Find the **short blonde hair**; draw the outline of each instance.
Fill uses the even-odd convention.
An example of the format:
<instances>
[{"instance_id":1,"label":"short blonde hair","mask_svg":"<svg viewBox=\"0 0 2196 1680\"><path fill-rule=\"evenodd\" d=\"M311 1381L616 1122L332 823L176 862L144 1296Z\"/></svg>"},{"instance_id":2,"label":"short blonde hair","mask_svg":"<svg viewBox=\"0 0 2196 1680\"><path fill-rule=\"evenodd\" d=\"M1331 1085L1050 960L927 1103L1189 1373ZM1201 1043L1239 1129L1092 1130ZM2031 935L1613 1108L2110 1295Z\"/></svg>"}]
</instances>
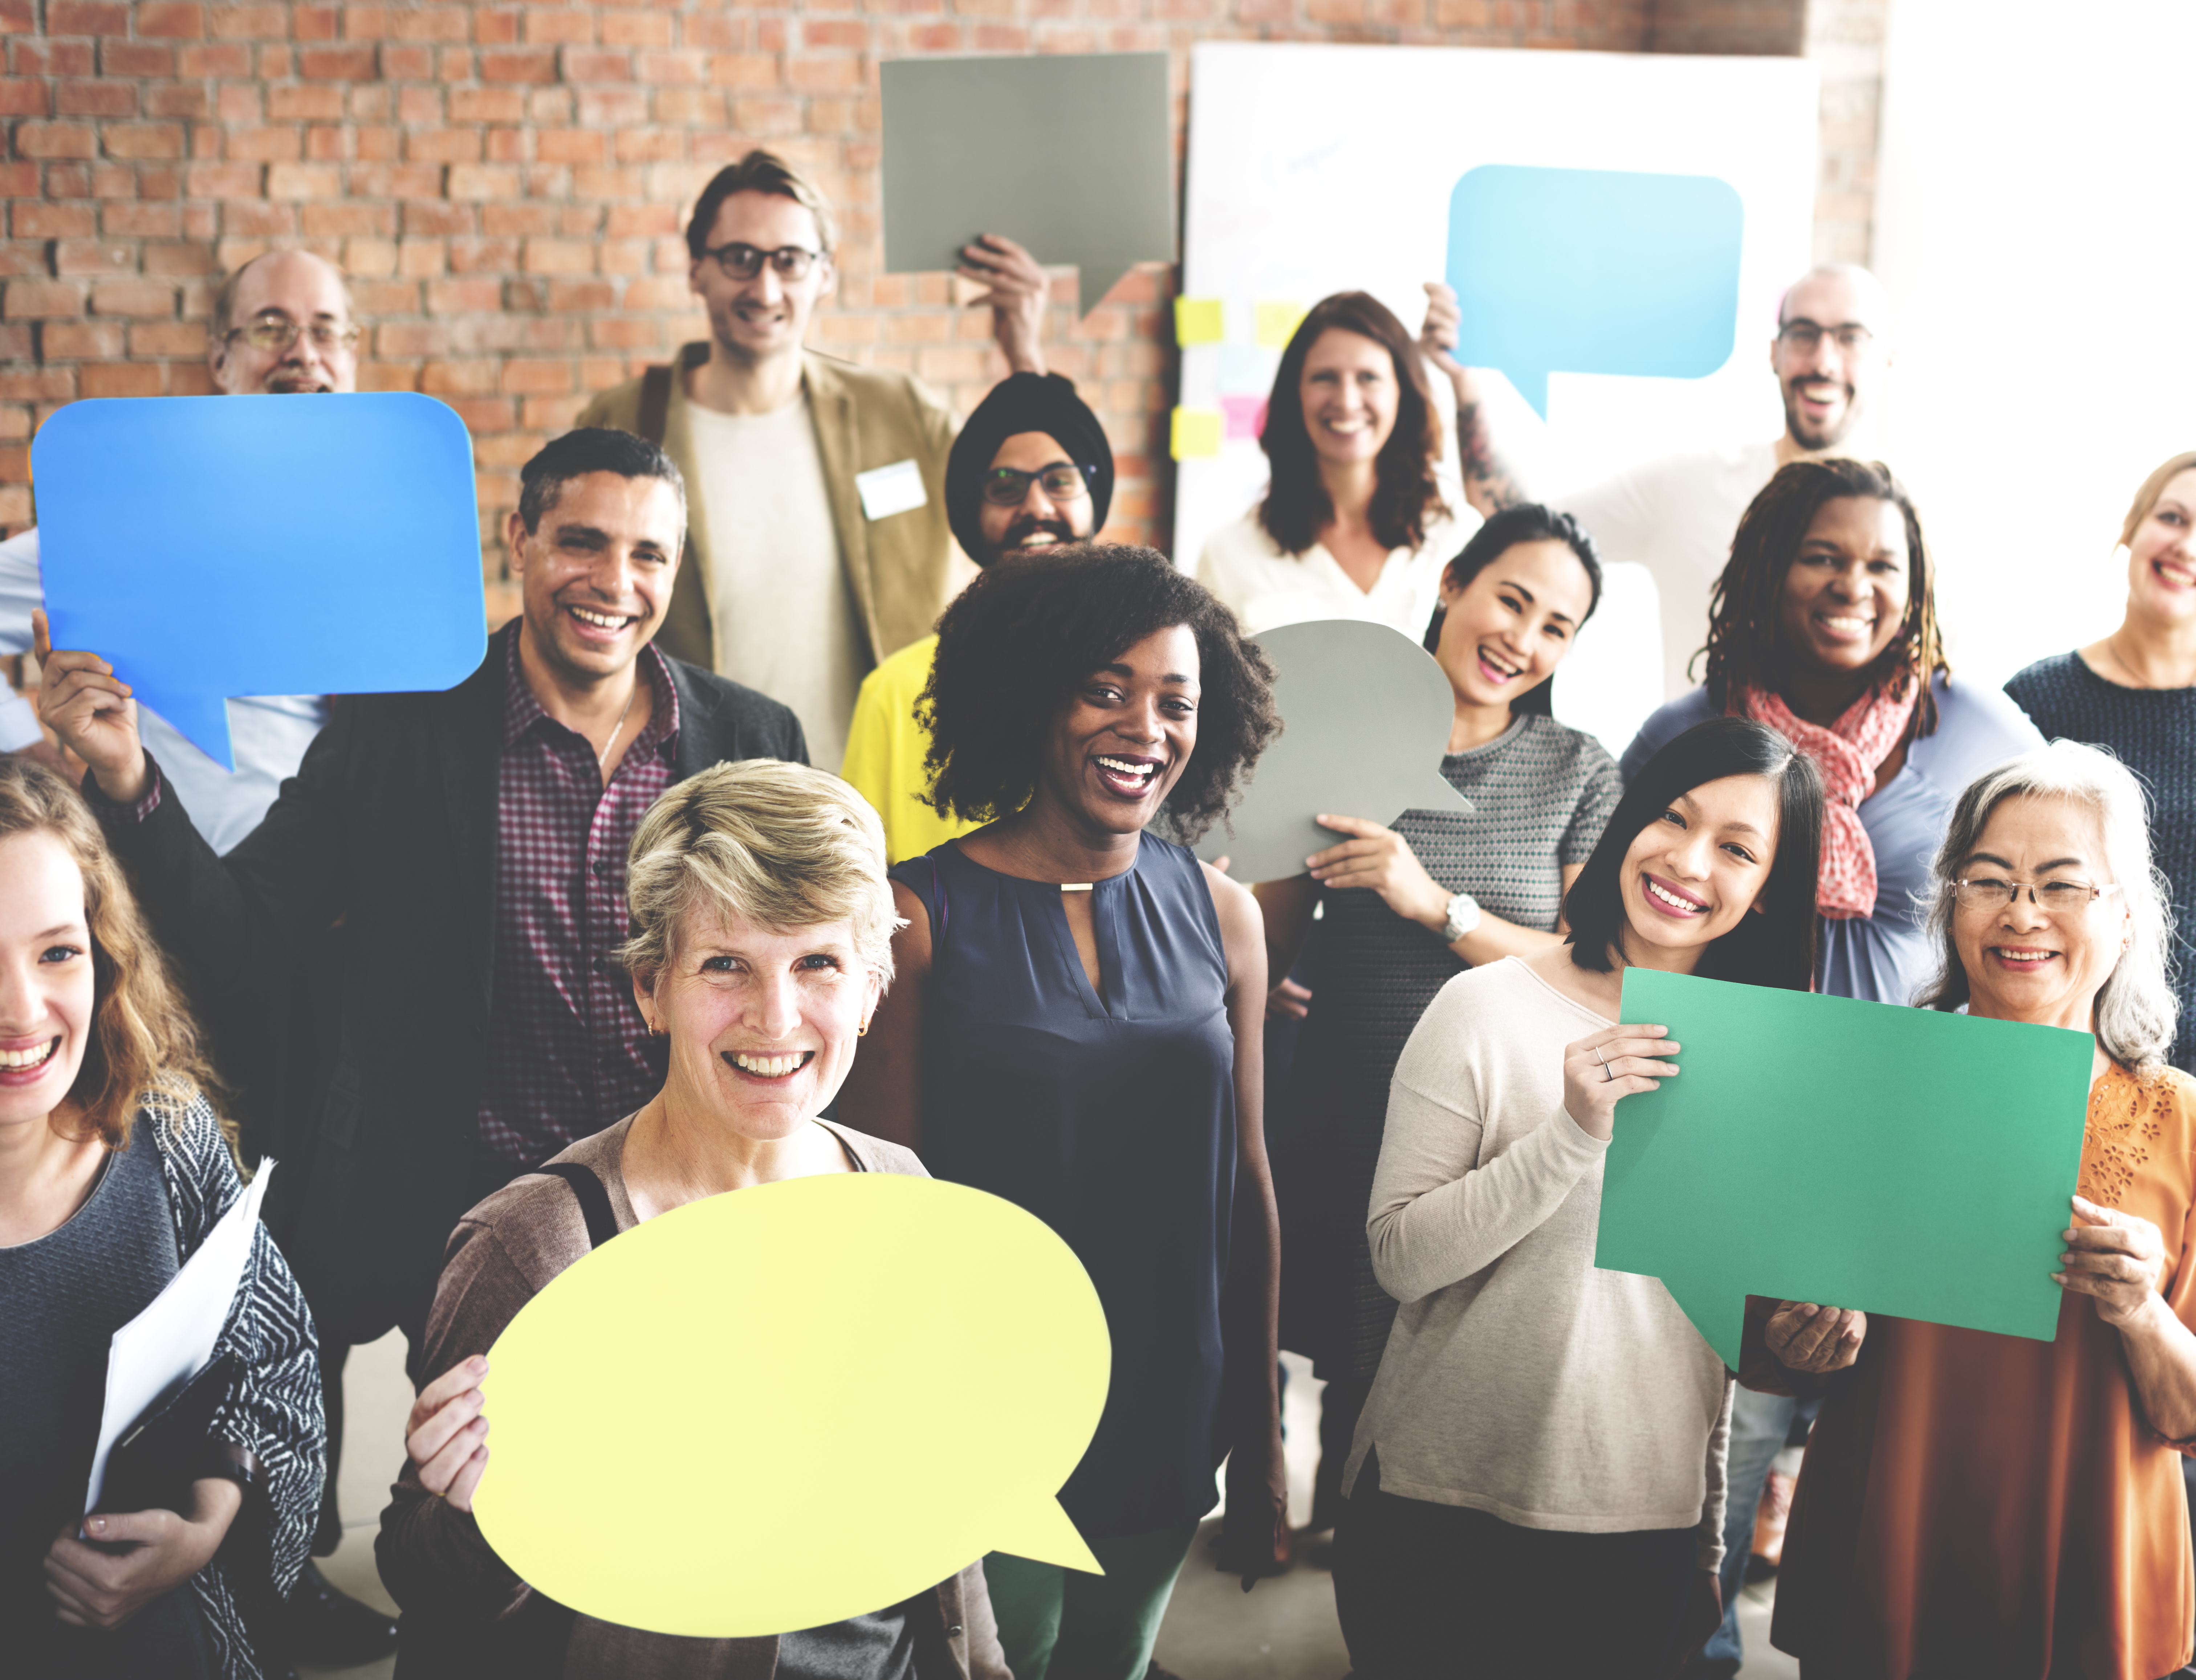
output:
<instances>
[{"instance_id":1,"label":"short blonde hair","mask_svg":"<svg viewBox=\"0 0 2196 1680\"><path fill-rule=\"evenodd\" d=\"M716 764L671 788L645 813L629 853L627 894L633 932L619 955L642 985L650 986L675 957L677 927L697 906L780 932L842 921L851 924L857 955L888 984L893 973L891 940L897 926L881 821L863 796L838 777L810 767L769 759Z\"/></svg>"},{"instance_id":2,"label":"short blonde hair","mask_svg":"<svg viewBox=\"0 0 2196 1680\"><path fill-rule=\"evenodd\" d=\"M2196 452L2187 452L2170 458L2151 473L2138 489L2124 524L2119 545L2130 547L2134 536L2155 508L2168 484L2182 472L2196 467Z\"/></svg>"}]
</instances>

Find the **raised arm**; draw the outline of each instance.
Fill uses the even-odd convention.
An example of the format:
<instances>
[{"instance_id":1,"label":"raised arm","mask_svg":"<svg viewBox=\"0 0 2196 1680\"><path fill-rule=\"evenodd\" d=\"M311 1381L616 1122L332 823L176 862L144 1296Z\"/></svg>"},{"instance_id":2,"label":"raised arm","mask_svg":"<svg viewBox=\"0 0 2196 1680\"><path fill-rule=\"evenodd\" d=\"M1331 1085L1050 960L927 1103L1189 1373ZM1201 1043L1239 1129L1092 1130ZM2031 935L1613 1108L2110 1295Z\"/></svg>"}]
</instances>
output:
<instances>
[{"instance_id":1,"label":"raised arm","mask_svg":"<svg viewBox=\"0 0 2196 1680\"><path fill-rule=\"evenodd\" d=\"M1478 382L1472 372L1455 358L1462 318L1454 289L1441 282L1426 282L1429 306L1419 338L1422 354L1448 378L1454 394L1459 454L1466 500L1484 517L1531 498L1515 468L1499 450Z\"/></svg>"},{"instance_id":2,"label":"raised arm","mask_svg":"<svg viewBox=\"0 0 2196 1680\"><path fill-rule=\"evenodd\" d=\"M1010 239L986 233L962 250L961 278L986 286L985 293L970 300L970 306L988 305L993 312L993 337L1012 372L1046 372L1041 343L1043 311L1049 297L1049 277L1031 253ZM1091 298L1085 307L1095 307L1097 299Z\"/></svg>"}]
</instances>

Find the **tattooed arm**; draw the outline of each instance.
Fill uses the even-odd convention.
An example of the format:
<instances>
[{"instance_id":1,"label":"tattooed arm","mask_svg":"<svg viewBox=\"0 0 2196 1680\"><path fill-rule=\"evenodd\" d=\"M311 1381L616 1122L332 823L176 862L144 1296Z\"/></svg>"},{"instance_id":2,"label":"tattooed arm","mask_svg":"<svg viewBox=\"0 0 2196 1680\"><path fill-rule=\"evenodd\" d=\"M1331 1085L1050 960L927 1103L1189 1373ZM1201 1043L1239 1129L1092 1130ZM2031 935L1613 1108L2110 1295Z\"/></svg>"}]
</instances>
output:
<instances>
[{"instance_id":1,"label":"tattooed arm","mask_svg":"<svg viewBox=\"0 0 2196 1680\"><path fill-rule=\"evenodd\" d=\"M1455 292L1446 285L1430 281L1425 286L1430 302L1419 339L1421 352L1448 377L1456 397L1459 453L1466 499L1483 517L1529 499L1517 473L1497 448L1475 376L1453 354L1459 339L1460 314Z\"/></svg>"}]
</instances>

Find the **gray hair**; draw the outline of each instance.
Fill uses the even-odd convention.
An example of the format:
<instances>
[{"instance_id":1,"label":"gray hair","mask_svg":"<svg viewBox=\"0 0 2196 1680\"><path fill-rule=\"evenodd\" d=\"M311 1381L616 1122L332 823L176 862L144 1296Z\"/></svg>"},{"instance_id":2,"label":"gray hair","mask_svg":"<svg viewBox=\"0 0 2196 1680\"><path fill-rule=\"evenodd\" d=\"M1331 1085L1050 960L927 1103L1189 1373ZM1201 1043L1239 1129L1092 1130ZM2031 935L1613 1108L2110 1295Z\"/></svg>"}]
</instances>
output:
<instances>
[{"instance_id":1,"label":"gray hair","mask_svg":"<svg viewBox=\"0 0 2196 1680\"><path fill-rule=\"evenodd\" d=\"M2020 797L2053 798L2083 807L2097 817L2111 877L2119 885L2129 918L2130 939L2097 996L2095 1032L2100 1046L2121 1065L2137 1070L2161 1062L2175 1036L2179 1005L2168 978L2173 926L2169 884L2152 863L2144 788L2133 772L2112 754L2093 746L2061 739L2006 762L1977 778L1960 795L1933 865L1933 890L1927 900L1927 926L1939 945L1941 967L1932 986L1916 1001L1919 1007L1951 1010L1968 1002L1969 981L1952 937L1955 878L1976 846L1992 812L2007 800Z\"/></svg>"},{"instance_id":2,"label":"gray hair","mask_svg":"<svg viewBox=\"0 0 2196 1680\"><path fill-rule=\"evenodd\" d=\"M887 875L886 840L879 817L860 794L838 777L806 765L769 759L718 763L670 788L645 814L631 845L627 889L634 932L618 955L643 985L651 984L675 957L679 925L690 910L702 908L778 931L846 921L851 925L857 955L888 984L893 973L891 938L899 923Z\"/></svg>"}]
</instances>

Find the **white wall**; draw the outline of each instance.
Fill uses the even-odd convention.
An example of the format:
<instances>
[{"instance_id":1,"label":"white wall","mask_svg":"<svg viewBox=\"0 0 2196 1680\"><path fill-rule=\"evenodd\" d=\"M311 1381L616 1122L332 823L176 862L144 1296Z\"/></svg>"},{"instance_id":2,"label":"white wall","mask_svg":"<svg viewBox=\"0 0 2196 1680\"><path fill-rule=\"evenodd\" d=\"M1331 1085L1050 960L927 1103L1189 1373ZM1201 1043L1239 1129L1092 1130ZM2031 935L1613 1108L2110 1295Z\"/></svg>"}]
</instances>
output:
<instances>
[{"instance_id":1,"label":"white wall","mask_svg":"<svg viewBox=\"0 0 2196 1680\"><path fill-rule=\"evenodd\" d=\"M2029 662L2106 633L2118 623L2126 585L2112 549L2132 492L2154 465L2196 445L2196 178L2189 79L2196 61L2196 7L2185 0L2106 0L2074 9L2038 0L1893 0L1887 58L1874 264L1897 297L1901 320L1895 384L1883 425L1886 455L1914 488L1940 569L1939 605L1958 674L1997 683Z\"/></svg>"}]
</instances>

